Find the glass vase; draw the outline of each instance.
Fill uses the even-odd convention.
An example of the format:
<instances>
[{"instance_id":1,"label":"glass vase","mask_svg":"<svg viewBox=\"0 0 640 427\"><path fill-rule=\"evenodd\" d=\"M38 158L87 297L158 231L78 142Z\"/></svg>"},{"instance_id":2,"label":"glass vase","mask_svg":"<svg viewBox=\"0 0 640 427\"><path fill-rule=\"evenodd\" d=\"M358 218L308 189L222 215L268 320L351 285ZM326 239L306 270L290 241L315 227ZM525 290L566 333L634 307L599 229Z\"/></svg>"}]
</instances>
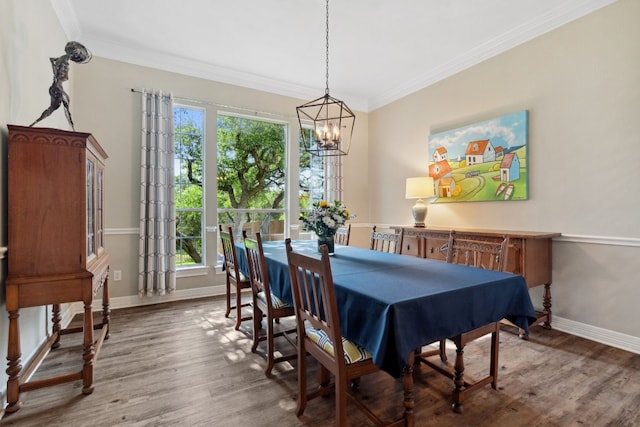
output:
<instances>
[{"instance_id":1,"label":"glass vase","mask_svg":"<svg viewBox=\"0 0 640 427\"><path fill-rule=\"evenodd\" d=\"M328 253L333 256L334 252L334 235L328 236L319 235L318 238L317 242L318 248L318 252L320 252L320 248L322 245L326 245L328 250Z\"/></svg>"}]
</instances>

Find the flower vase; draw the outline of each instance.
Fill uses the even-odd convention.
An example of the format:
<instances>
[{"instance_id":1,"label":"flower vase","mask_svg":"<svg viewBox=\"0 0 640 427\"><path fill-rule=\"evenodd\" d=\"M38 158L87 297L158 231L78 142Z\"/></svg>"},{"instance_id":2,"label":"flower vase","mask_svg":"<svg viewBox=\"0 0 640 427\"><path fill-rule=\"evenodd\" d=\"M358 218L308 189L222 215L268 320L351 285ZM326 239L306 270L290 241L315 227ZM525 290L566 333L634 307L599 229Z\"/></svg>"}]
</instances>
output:
<instances>
[{"instance_id":1,"label":"flower vase","mask_svg":"<svg viewBox=\"0 0 640 427\"><path fill-rule=\"evenodd\" d=\"M318 252L320 252L320 248L322 245L326 245L328 250L328 252L330 255L334 254L334 235L326 236L319 235L318 238L317 242L318 246Z\"/></svg>"}]
</instances>

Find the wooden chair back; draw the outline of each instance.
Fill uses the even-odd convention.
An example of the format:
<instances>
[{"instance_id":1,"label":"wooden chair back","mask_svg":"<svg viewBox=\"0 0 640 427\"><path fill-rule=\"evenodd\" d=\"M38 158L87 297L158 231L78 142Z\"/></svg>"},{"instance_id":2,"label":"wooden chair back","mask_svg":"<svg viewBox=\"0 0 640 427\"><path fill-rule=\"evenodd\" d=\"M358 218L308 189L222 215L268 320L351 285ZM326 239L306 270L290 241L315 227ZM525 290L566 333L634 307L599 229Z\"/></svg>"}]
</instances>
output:
<instances>
[{"instance_id":1,"label":"wooden chair back","mask_svg":"<svg viewBox=\"0 0 640 427\"><path fill-rule=\"evenodd\" d=\"M351 228L351 224L347 224L346 226L341 227L337 229L334 239L335 243L347 246L349 245L350 234Z\"/></svg>"},{"instance_id":2,"label":"wooden chair back","mask_svg":"<svg viewBox=\"0 0 640 427\"><path fill-rule=\"evenodd\" d=\"M500 321L490 323L472 330L464 332L453 337L448 337L456 344L456 359L452 372L448 366L442 367L447 361L445 339L439 341L439 350L431 350L418 354L417 360L454 380L453 404L451 408L460 413L465 395L472 393L489 383L497 390L498 374L499 341ZM499 271L505 271L509 244L509 236L504 236L497 241L470 235L457 234L453 229L450 233L446 251L446 262L451 263L462 264L474 267ZM472 382L464 381L464 362L463 358L464 348L468 343L491 333L489 374L483 378ZM428 358L435 355L440 355L440 362L433 362Z\"/></svg>"},{"instance_id":3,"label":"wooden chair back","mask_svg":"<svg viewBox=\"0 0 640 427\"><path fill-rule=\"evenodd\" d=\"M504 236L499 240L491 240L484 238L467 235L459 235L453 229L449 236L446 261L450 263L463 264L469 266L491 270L500 271L506 271L509 243L509 236Z\"/></svg>"},{"instance_id":4,"label":"wooden chair back","mask_svg":"<svg viewBox=\"0 0 640 427\"><path fill-rule=\"evenodd\" d=\"M219 232L221 240L224 260L223 259L224 269L231 280L240 282L240 272L237 265L237 256L235 250L235 245L232 227L230 225L226 231L220 223L219 228Z\"/></svg>"},{"instance_id":5,"label":"wooden chair back","mask_svg":"<svg viewBox=\"0 0 640 427\"><path fill-rule=\"evenodd\" d=\"M265 257L262 243L261 234L257 232L254 239L248 238L246 231L243 231L244 242L247 259L249 279L254 297L258 295L260 292L264 292L264 296L269 307L273 306L272 302Z\"/></svg>"},{"instance_id":6,"label":"wooden chair back","mask_svg":"<svg viewBox=\"0 0 640 427\"><path fill-rule=\"evenodd\" d=\"M260 341L267 341L266 353L267 363L265 374L270 376L275 363L287 361L297 358L297 354L293 351L285 352L279 351L280 355L276 356L276 348L274 339L279 336L283 336L293 347L297 348L294 334L298 327L281 328L277 332L274 328L274 323L285 317L294 316L295 312L293 306L285 303L271 293L269 282L267 266L262 243L261 234L257 232L254 239L248 238L246 231L243 232L245 249L248 263L249 280L252 288L253 320L253 339L252 352L256 352ZM261 334L262 326L262 320L266 317L264 334Z\"/></svg>"},{"instance_id":7,"label":"wooden chair back","mask_svg":"<svg viewBox=\"0 0 640 427\"><path fill-rule=\"evenodd\" d=\"M235 328L238 329L242 321L251 319L251 316L242 316L242 308L250 304L242 302L241 290L250 288L250 284L248 278L241 273L238 267L237 256L235 249L235 245L233 233L233 229L230 225L226 231L220 223L219 225L219 231L223 252L223 268L226 274L226 310L225 317L228 317L231 311L235 310L237 315ZM235 304L231 303L232 286L235 287Z\"/></svg>"},{"instance_id":8,"label":"wooden chair back","mask_svg":"<svg viewBox=\"0 0 640 427\"><path fill-rule=\"evenodd\" d=\"M370 244L370 249L373 250L384 252L400 254L402 249L404 230L403 228L400 232L382 232L376 231L376 226L374 225L372 230Z\"/></svg>"},{"instance_id":9,"label":"wooden chair back","mask_svg":"<svg viewBox=\"0 0 640 427\"><path fill-rule=\"evenodd\" d=\"M298 394L296 415L302 416L308 400L318 397L324 396L334 390L336 405L336 426L344 426L348 425L346 406L349 397L365 415L377 425L385 425L364 403L348 392L349 383L355 390L361 376L379 371L366 350L347 340L343 341L339 320L339 315L328 251L326 246L322 246L320 259L293 252L290 239L286 239L286 245L298 334ZM318 361L318 377L319 387L309 392L307 390L307 353ZM392 425L404 425L404 419L398 419ZM334 374L334 382L330 383L329 373Z\"/></svg>"},{"instance_id":10,"label":"wooden chair back","mask_svg":"<svg viewBox=\"0 0 640 427\"><path fill-rule=\"evenodd\" d=\"M338 365L344 365L344 353L333 279L330 264L328 251L325 245L321 247L321 258L319 259L307 256L293 251L291 246L290 239L286 239L286 244L293 298L299 337L304 337L306 351L319 361L324 366L332 366L328 370L337 372L341 370ZM334 353L333 357L308 338L305 331L308 326L316 330L324 332L334 344Z\"/></svg>"}]
</instances>

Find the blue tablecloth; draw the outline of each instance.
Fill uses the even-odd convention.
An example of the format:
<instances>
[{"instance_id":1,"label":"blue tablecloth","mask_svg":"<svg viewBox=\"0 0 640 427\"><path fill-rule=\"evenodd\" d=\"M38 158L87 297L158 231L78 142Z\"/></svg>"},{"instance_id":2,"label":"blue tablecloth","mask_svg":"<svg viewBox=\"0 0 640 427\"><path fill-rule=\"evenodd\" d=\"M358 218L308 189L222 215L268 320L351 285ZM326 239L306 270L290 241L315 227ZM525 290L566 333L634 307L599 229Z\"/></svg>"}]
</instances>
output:
<instances>
[{"instance_id":1,"label":"blue tablecloth","mask_svg":"<svg viewBox=\"0 0 640 427\"><path fill-rule=\"evenodd\" d=\"M524 277L517 275L485 270L428 259L379 252L355 247L336 245L335 255L330 258L339 309L341 328L344 336L369 350L376 365L396 377L400 376L411 351L422 346L506 318L526 331L536 318ZM291 304L292 299L285 245L283 241L263 243L272 293ZM294 251L318 257L316 241L292 241ZM236 244L239 268L246 273L247 267L243 243Z\"/></svg>"}]
</instances>

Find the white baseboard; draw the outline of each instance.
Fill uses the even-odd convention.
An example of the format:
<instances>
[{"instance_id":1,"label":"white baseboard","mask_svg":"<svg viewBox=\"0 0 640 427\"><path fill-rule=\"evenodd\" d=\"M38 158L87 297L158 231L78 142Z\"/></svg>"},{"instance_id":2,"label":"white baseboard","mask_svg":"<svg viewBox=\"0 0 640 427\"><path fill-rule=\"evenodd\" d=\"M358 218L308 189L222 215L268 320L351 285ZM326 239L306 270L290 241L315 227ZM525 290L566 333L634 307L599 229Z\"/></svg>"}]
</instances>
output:
<instances>
[{"instance_id":1,"label":"white baseboard","mask_svg":"<svg viewBox=\"0 0 640 427\"><path fill-rule=\"evenodd\" d=\"M594 341L610 346L638 354L640 354L640 338L633 336L609 330L559 317L554 315L552 318L552 325L553 329Z\"/></svg>"},{"instance_id":2,"label":"white baseboard","mask_svg":"<svg viewBox=\"0 0 640 427\"><path fill-rule=\"evenodd\" d=\"M136 295L120 297L110 297L110 310L117 309L135 307L177 301L225 295L226 290L224 285L211 286L182 290L178 290L174 293L161 296L140 297ZM63 317L62 327L67 325L75 315L83 312L83 307L81 302L69 303L70 318ZM92 306L92 311L102 311L102 300L99 298L94 298Z\"/></svg>"}]
</instances>

